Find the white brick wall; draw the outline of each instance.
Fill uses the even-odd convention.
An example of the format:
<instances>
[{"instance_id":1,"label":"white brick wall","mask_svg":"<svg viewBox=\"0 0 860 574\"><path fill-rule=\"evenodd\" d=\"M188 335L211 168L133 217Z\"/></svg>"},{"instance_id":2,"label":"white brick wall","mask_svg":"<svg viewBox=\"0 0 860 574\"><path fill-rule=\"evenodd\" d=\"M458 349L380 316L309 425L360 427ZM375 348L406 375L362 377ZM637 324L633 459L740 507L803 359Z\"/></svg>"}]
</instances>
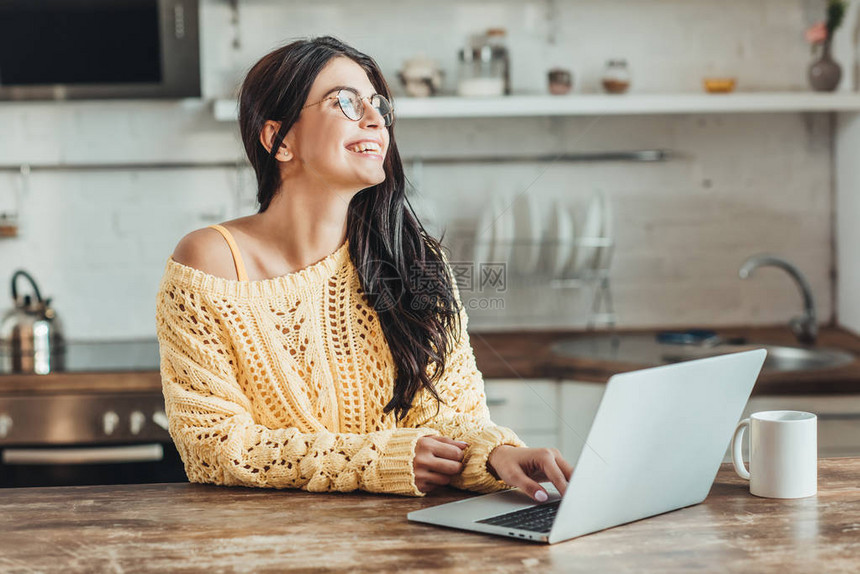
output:
<instances>
[{"instance_id":1,"label":"white brick wall","mask_svg":"<svg viewBox=\"0 0 860 574\"><path fill-rule=\"evenodd\" d=\"M559 146L570 151L657 147L677 150L683 156L664 163L629 163L553 164L540 176L543 165L424 167L420 185L438 220L449 223L449 233L468 227L493 190L515 194L524 190L548 204L551 198L563 198L582 209L593 188L603 189L615 204L617 244L612 274L620 325L631 326L703 324L781 323L801 309L800 297L787 275L772 269L762 270L744 282L736 274L746 257L766 250L789 258L810 278L822 319L831 314L830 184L827 116L764 114L633 118L606 117L591 126L591 118L564 119L557 138L542 144L548 150ZM503 315L473 311L472 318L475 326L543 325L549 327L585 324L584 306L591 300L570 291L552 291L543 287L519 298L512 294ZM453 153L471 146L489 146L492 141L515 142L519 131L537 127L540 120L519 120L503 126L488 120L484 125L474 121L468 137L452 141ZM417 121L404 128L403 147L418 148L423 134ZM452 122L432 122L434 135L468 128ZM576 141L577 135L588 128L588 136ZM444 201L454 195L457 202Z\"/></svg>"},{"instance_id":2,"label":"white brick wall","mask_svg":"<svg viewBox=\"0 0 860 574\"><path fill-rule=\"evenodd\" d=\"M418 181L423 206L451 236L473 224L491 191L515 194L525 190L543 200L561 196L580 205L594 187L603 189L615 203L618 237L613 279L620 326L752 324L782 323L800 309L800 297L785 275L765 269L746 282L737 278L737 268L747 255L768 250L793 260L811 280L822 319L831 314L831 132L826 114L739 115L483 120L401 121L396 128L402 154L580 151L667 148L683 154L679 159L657 164L607 163L538 165L425 166ZM240 2L240 50L233 50L228 2L205 0L202 5L202 60L205 98L230 96L247 68L266 51L295 37L331 33L374 56L397 91L396 69L419 50L438 59L446 71L448 90L454 90L456 51L468 34L496 24L508 27L513 58L512 79L515 92L545 92L545 70L556 64L573 68L576 92L596 92L604 60L626 56L634 73L634 92L698 91L705 73L734 73L742 90L806 89L805 72L810 56L802 31L813 19L802 0L555 1L558 14L547 23L547 2L372 1L359 4L327 0L310 5L258 0ZM53 297L71 339L154 338L154 296L166 259L181 236L194 228L253 212L253 175L230 169L164 170L136 172L34 171L25 185L22 176L0 171L0 210L18 202L23 222L20 238L0 240L0 308L8 307L8 279L19 266L33 272L45 294ZM3 165L113 162L232 161L243 155L236 124L214 122L207 100L174 101L0 104L0 161ZM553 292L541 287L508 294L504 314L470 311L473 328L583 325L583 298L570 291Z\"/></svg>"}]
</instances>

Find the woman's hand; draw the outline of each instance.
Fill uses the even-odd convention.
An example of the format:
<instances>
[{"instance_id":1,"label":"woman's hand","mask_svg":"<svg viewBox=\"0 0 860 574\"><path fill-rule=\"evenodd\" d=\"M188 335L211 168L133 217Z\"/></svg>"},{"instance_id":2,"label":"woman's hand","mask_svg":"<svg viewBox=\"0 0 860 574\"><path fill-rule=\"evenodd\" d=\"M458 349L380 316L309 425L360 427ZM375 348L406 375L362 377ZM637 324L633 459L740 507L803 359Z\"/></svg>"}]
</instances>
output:
<instances>
[{"instance_id":1,"label":"woman's hand","mask_svg":"<svg viewBox=\"0 0 860 574\"><path fill-rule=\"evenodd\" d=\"M490 454L488 461L488 470L509 485L518 487L538 502L547 501L548 493L540 486L539 482L551 481L563 497L574 468L564 459L557 448L536 448L516 447L509 445L502 445L495 448Z\"/></svg>"},{"instance_id":2,"label":"woman's hand","mask_svg":"<svg viewBox=\"0 0 860 574\"><path fill-rule=\"evenodd\" d=\"M464 442L454 440L448 437L427 435L419 438L416 444L413 465L416 486L420 491L425 493L429 492L437 486L448 484L453 476L461 472L463 452L468 445Z\"/></svg>"}]
</instances>

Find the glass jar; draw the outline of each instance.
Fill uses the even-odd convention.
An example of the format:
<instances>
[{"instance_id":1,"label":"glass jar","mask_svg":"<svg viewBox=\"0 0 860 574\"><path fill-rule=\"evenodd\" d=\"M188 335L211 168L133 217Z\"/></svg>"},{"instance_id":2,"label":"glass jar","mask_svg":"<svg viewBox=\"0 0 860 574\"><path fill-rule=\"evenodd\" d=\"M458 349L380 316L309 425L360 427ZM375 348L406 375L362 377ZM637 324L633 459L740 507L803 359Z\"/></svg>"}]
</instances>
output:
<instances>
[{"instance_id":1,"label":"glass jar","mask_svg":"<svg viewBox=\"0 0 860 574\"><path fill-rule=\"evenodd\" d=\"M557 95L563 95L568 93L571 91L573 80L572 74L569 70L562 68L553 68L548 71L548 87L550 94Z\"/></svg>"},{"instance_id":2,"label":"glass jar","mask_svg":"<svg viewBox=\"0 0 860 574\"><path fill-rule=\"evenodd\" d=\"M18 234L18 227L17 214L13 212L13 213L2 212L0 215L0 238L5 237L16 237Z\"/></svg>"},{"instance_id":3,"label":"glass jar","mask_svg":"<svg viewBox=\"0 0 860 574\"><path fill-rule=\"evenodd\" d=\"M609 59L605 66L602 78L602 83L604 91L611 94L621 94L627 92L631 83L631 75L627 63L625 59Z\"/></svg>"},{"instance_id":4,"label":"glass jar","mask_svg":"<svg viewBox=\"0 0 860 574\"><path fill-rule=\"evenodd\" d=\"M504 80L504 95L511 95L510 70L510 57L508 48L506 42L506 32L505 28L491 28L486 31L486 41L491 47L491 53L494 60L500 61Z\"/></svg>"},{"instance_id":5,"label":"glass jar","mask_svg":"<svg viewBox=\"0 0 860 574\"><path fill-rule=\"evenodd\" d=\"M500 43L498 37L492 37L482 34L472 37L468 45L458 51L458 95L466 97L481 96L500 96L506 93L508 78L507 64L508 60L506 47Z\"/></svg>"}]
</instances>

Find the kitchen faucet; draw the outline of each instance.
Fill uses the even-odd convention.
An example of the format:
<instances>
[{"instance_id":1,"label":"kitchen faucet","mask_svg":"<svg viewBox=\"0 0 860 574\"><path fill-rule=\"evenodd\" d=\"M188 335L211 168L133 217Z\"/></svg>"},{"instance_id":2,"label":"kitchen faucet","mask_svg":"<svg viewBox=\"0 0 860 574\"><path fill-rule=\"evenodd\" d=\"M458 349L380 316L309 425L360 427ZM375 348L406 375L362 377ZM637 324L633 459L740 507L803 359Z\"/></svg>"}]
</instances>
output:
<instances>
[{"instance_id":1,"label":"kitchen faucet","mask_svg":"<svg viewBox=\"0 0 860 574\"><path fill-rule=\"evenodd\" d=\"M816 342L818 331L814 302L810 286L804 275L792 264L786 260L779 257L767 254L762 254L749 257L740 268L739 275L742 279L747 279L756 268L767 266L773 266L785 270L795 281L802 294L804 307L803 315L790 319L789 326L800 343L811 345Z\"/></svg>"}]
</instances>

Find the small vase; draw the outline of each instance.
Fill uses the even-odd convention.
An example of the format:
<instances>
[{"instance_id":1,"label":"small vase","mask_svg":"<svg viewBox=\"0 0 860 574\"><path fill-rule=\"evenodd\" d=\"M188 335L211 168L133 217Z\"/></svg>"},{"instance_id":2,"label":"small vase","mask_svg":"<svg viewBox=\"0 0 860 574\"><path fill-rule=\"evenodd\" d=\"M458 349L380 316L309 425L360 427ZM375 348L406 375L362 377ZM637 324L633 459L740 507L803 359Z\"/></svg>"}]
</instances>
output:
<instances>
[{"instance_id":1,"label":"small vase","mask_svg":"<svg viewBox=\"0 0 860 574\"><path fill-rule=\"evenodd\" d=\"M821 56L810 65L808 71L808 79L811 86L815 91L834 91L839 84L842 74L841 66L832 58L830 50L830 38L824 41L824 47Z\"/></svg>"}]
</instances>

